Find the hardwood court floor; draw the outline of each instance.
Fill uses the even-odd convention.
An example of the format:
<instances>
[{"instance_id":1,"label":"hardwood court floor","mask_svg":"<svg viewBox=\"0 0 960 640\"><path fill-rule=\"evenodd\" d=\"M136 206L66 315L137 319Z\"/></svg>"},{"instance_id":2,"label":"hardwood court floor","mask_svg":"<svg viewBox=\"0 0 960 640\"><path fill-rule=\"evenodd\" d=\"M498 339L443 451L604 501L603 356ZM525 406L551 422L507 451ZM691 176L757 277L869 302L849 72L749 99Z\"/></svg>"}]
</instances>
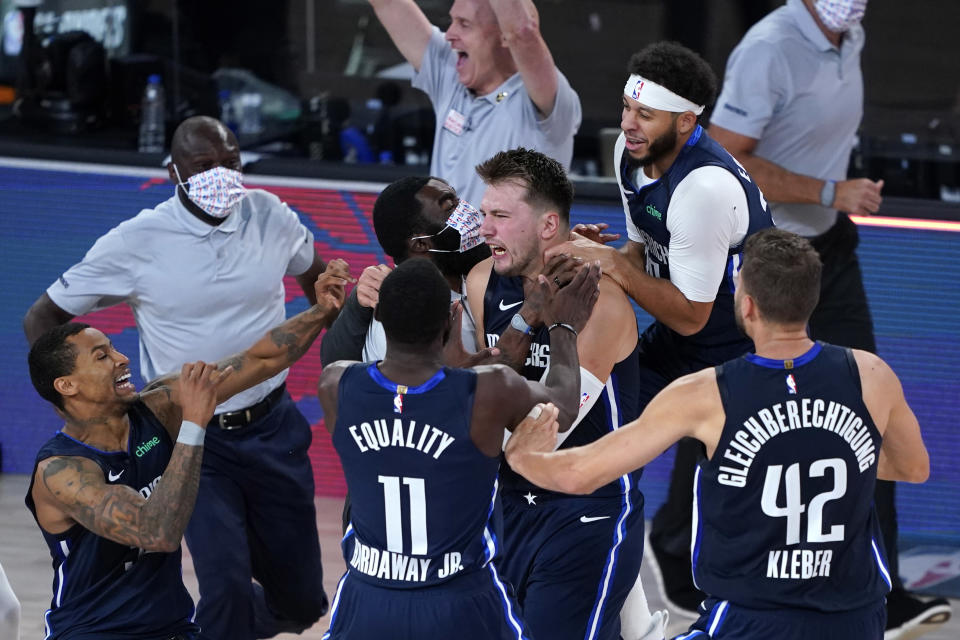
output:
<instances>
[{"instance_id":1,"label":"hardwood court floor","mask_svg":"<svg viewBox=\"0 0 960 640\"><path fill-rule=\"evenodd\" d=\"M32 517L22 502L30 479L24 475L0 475L0 562L22 606L21 640L38 640L44 637L43 614L50 605L52 574L49 554ZM323 555L324 583L328 596L332 597L344 566L339 548L342 499L317 498L317 523ZM928 640L957 640L960 636L960 601L953 601L955 616L948 623L933 633L922 636ZM284 640L319 640L327 629L328 615L302 635L284 634L275 637ZM643 576L651 609L663 608L651 570L644 565ZM188 550L184 544L184 579L193 597L198 597L196 580ZM685 632L690 621L672 615L668 637Z\"/></svg>"}]
</instances>

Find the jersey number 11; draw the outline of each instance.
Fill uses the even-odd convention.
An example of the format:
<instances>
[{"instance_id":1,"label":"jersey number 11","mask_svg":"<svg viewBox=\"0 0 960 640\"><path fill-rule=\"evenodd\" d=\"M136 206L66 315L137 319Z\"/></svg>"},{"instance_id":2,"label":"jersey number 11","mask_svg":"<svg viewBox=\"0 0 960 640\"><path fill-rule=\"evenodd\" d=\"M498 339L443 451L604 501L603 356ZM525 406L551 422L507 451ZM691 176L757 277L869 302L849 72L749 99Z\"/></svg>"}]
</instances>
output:
<instances>
[{"instance_id":1,"label":"jersey number 11","mask_svg":"<svg viewBox=\"0 0 960 640\"><path fill-rule=\"evenodd\" d=\"M425 487L424 478L404 478L380 475L377 481L384 485L384 498L387 548L389 552L404 553L400 480L408 487L410 499L410 529L411 555L426 555L428 550Z\"/></svg>"}]
</instances>

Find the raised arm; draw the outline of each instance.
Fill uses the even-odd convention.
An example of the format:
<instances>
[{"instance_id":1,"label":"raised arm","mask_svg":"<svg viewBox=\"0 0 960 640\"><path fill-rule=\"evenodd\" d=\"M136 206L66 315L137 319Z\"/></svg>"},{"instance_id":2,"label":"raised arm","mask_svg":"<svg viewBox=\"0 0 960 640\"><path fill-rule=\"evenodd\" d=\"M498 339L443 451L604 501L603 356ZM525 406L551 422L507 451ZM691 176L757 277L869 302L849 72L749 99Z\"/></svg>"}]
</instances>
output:
<instances>
[{"instance_id":1,"label":"raised arm","mask_svg":"<svg viewBox=\"0 0 960 640\"><path fill-rule=\"evenodd\" d=\"M489 0L504 38L530 97L540 113L545 117L550 115L554 107L558 87L557 72L553 58L540 32L538 12L531 0Z\"/></svg>"},{"instance_id":2,"label":"raised arm","mask_svg":"<svg viewBox=\"0 0 960 640\"><path fill-rule=\"evenodd\" d=\"M524 281L524 302L515 310L533 330L537 330L544 326L543 315L556 291L571 282L575 275L582 266L582 260L565 255L558 255L547 261L540 273L546 278L545 287L541 287L538 281ZM529 353L532 336L509 326L501 334L497 344L499 352L497 362L508 365L517 372L522 372ZM482 265L488 266L472 281L470 279L480 266L476 267L468 278L468 297L472 286L480 300L483 300L490 270L486 260ZM478 330L481 337L485 337L482 327L478 325Z\"/></svg>"},{"instance_id":3,"label":"raised arm","mask_svg":"<svg viewBox=\"0 0 960 640\"><path fill-rule=\"evenodd\" d=\"M220 361L217 365L221 370L231 366L235 373L217 388L217 402L221 403L230 397L267 379L287 368L303 356L321 331L332 323L343 304L345 297L345 284L350 281L348 264L340 258L331 261L316 283L317 304L295 316L270 331L257 342L245 351ZM176 429L178 422L175 407L180 405L180 381L177 375L163 376L148 384L141 396L143 400L168 428Z\"/></svg>"},{"instance_id":4,"label":"raised arm","mask_svg":"<svg viewBox=\"0 0 960 640\"><path fill-rule=\"evenodd\" d=\"M471 437L478 448L489 456L500 455L505 430L519 423L535 404L551 402L558 407L563 430L567 430L577 417L580 382L579 362L577 352L577 335L587 323L599 295L600 270L596 264L590 264L579 271L571 282L553 297L544 319L548 326L558 323L564 324L551 330L551 343L550 366L544 383L526 380L506 365L501 364L477 368L478 378L472 418ZM548 287L541 274L538 278L540 287Z\"/></svg>"},{"instance_id":5,"label":"raised arm","mask_svg":"<svg viewBox=\"0 0 960 640\"><path fill-rule=\"evenodd\" d=\"M402 55L418 72L431 36L432 26L422 11L413 0L368 0L381 23L387 31L391 39Z\"/></svg>"},{"instance_id":6,"label":"raised arm","mask_svg":"<svg viewBox=\"0 0 960 640\"><path fill-rule=\"evenodd\" d=\"M339 360L361 360L368 331L379 296L379 289L384 279L391 269L384 264L366 267L362 272L353 291L347 298L339 315L324 335L321 345L321 361L324 367Z\"/></svg>"},{"instance_id":7,"label":"raised arm","mask_svg":"<svg viewBox=\"0 0 960 640\"><path fill-rule=\"evenodd\" d=\"M197 493L203 449L202 431L213 415L219 386L230 377L231 370L218 371L215 365L198 362L184 365L178 383L184 421L191 422L189 435L195 437L178 439L160 482L147 499L130 486L106 484L102 468L92 460L82 457L51 457L38 464L33 490L38 519L44 528L53 533L65 531L75 522L96 534L114 541L149 551L170 552L177 550L193 509Z\"/></svg>"},{"instance_id":8,"label":"raised arm","mask_svg":"<svg viewBox=\"0 0 960 640\"><path fill-rule=\"evenodd\" d=\"M550 363L547 375L543 382L527 381L527 385L530 389L530 398L524 398L515 412L515 417L522 417L536 402L551 402L559 408L560 431L567 431L575 422L578 414L581 383L577 338L587 325L595 309L600 293L600 268L596 263L590 263L579 270L570 283L551 296L547 291L550 286L542 274L538 276L538 284L542 295L550 300L542 316L543 323L550 329Z\"/></svg>"},{"instance_id":9,"label":"raised arm","mask_svg":"<svg viewBox=\"0 0 960 640\"><path fill-rule=\"evenodd\" d=\"M860 373L864 401L883 439L878 464L878 479L919 483L928 480L930 469L929 456L922 439L918 421L906 401L900 381L890 367L879 356L855 349L854 354Z\"/></svg>"},{"instance_id":10,"label":"raised arm","mask_svg":"<svg viewBox=\"0 0 960 640\"><path fill-rule=\"evenodd\" d=\"M38 338L52 328L71 321L75 316L64 310L51 300L45 291L33 304L27 312L23 320L23 328L28 342L31 346Z\"/></svg>"},{"instance_id":11,"label":"raised arm","mask_svg":"<svg viewBox=\"0 0 960 640\"><path fill-rule=\"evenodd\" d=\"M538 486L570 494L588 494L600 487L648 463L682 437L691 436L701 440L707 446L708 455L712 455L723 429L724 415L713 368L678 379L669 385L652 400L639 418L588 445L555 451L557 424L547 416L525 418L514 431L506 447L506 459L512 468Z\"/></svg>"}]
</instances>

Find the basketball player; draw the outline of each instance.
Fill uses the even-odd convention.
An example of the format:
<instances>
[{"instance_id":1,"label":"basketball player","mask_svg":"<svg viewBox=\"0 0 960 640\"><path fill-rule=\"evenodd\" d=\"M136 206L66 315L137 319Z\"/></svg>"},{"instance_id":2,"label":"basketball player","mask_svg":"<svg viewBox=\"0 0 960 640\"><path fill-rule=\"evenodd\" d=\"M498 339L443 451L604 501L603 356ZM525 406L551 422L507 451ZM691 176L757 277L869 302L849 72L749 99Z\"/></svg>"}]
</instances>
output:
<instances>
[{"instance_id":1,"label":"basketball player","mask_svg":"<svg viewBox=\"0 0 960 640\"><path fill-rule=\"evenodd\" d=\"M759 229L772 226L771 214L757 185L735 159L706 133L699 123L716 96L716 79L708 64L694 52L673 42L655 42L631 57L628 68L630 74L622 93L621 135L616 142L614 159L623 202L629 239L620 250L582 239L547 250L548 259L555 252L570 253L589 260L600 260L604 271L655 319L640 337L640 409L673 379L745 354L753 346L736 328L733 312L733 292L744 240ZM662 578L663 598L674 612L695 616L703 594L682 577L689 575L690 503L694 465L702 452L700 444L686 439L678 445L667 501L653 516L648 548L655 576ZM646 604L640 585L623 610L643 614Z\"/></svg>"},{"instance_id":2,"label":"basketball player","mask_svg":"<svg viewBox=\"0 0 960 640\"><path fill-rule=\"evenodd\" d=\"M49 547L55 572L52 604L45 617L48 640L68 640L72 638L194 640L199 629L194 622L194 605L182 581L180 542L196 501L206 427L218 403L279 373L300 357L342 306L348 273L345 261L333 260L314 285L318 304L278 326L247 350L215 365L198 362L184 365L181 375L159 378L138 394L130 380L129 360L115 349L105 334L83 323L70 323L52 328L35 340L29 355L31 379L39 394L52 403L67 422L40 450L26 500Z\"/></svg>"},{"instance_id":3,"label":"basketball player","mask_svg":"<svg viewBox=\"0 0 960 640\"><path fill-rule=\"evenodd\" d=\"M705 445L707 456L698 463L695 475L694 532L691 556L695 583L708 595L699 618L683 638L874 640L884 637L885 599L891 583L872 499L876 478L922 483L929 475L929 460L916 419L906 401L898 378L884 361L871 353L811 341L805 327L818 299L822 263L808 240L784 230L768 229L748 238L736 298L736 319L756 344L756 352L678 379L656 396L638 420L589 446L552 453L555 425L520 425L508 444L506 457L514 469L545 487L582 494L646 463L682 437L693 437Z\"/></svg>"},{"instance_id":4,"label":"basketball player","mask_svg":"<svg viewBox=\"0 0 960 640\"><path fill-rule=\"evenodd\" d=\"M442 365L442 350L451 330L450 287L435 266L425 259L410 259L399 264L383 281L375 314L383 325L387 341L386 357L377 363L338 362L323 370L318 393L352 498L351 522L342 541L347 568L334 597L330 628L324 638L358 640L449 638L485 640L529 637L508 587L502 582L494 562L501 541L494 508L504 430L518 423L537 402L553 400L568 413L575 413L579 383L576 335L582 330L598 296L599 267L592 265L582 268L567 287L556 294L544 312L554 339L554 365L543 384L526 380L502 364L455 370Z\"/></svg>"},{"instance_id":5,"label":"basketball player","mask_svg":"<svg viewBox=\"0 0 960 640\"><path fill-rule=\"evenodd\" d=\"M561 495L532 484L505 466L501 471L504 520L504 574L515 588L533 637L557 639L620 638L619 611L639 572L643 545L643 497L637 489L637 477L626 474L597 489L587 498ZM568 239L573 188L559 163L538 152L520 149L499 153L476 168L487 186L482 206L485 216L480 230L492 252L492 258L477 265L468 276L468 300L479 305L473 310L484 346L498 346L527 380L538 380L551 371L555 332L549 332L539 310L543 303L534 285L544 271L552 288L562 284L557 258L545 265L543 251ZM600 299L577 342L580 365L580 408L560 447L575 446L593 441L639 415L638 323L626 295L614 281L604 277L600 283Z\"/></svg>"}]
</instances>

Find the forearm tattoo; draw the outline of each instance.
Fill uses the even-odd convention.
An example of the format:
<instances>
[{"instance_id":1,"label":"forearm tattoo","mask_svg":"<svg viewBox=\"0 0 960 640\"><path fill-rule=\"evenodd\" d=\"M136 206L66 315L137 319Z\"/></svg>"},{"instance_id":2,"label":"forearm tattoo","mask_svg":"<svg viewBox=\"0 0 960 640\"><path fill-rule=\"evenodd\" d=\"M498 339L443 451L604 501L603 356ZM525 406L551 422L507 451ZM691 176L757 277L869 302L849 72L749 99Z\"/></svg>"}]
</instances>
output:
<instances>
[{"instance_id":1,"label":"forearm tattoo","mask_svg":"<svg viewBox=\"0 0 960 640\"><path fill-rule=\"evenodd\" d=\"M273 344L285 350L285 357L288 365L292 364L304 355L323 328L327 326L325 309L315 305L302 314L298 315L272 330L269 335Z\"/></svg>"},{"instance_id":2,"label":"forearm tattoo","mask_svg":"<svg viewBox=\"0 0 960 640\"><path fill-rule=\"evenodd\" d=\"M203 447L177 444L160 482L146 500L133 488L123 485L106 485L100 468L93 463L77 457L62 457L52 459L43 471L43 482L65 513L91 531L114 541L147 550L172 551L179 545L193 509L198 489Z\"/></svg>"}]
</instances>

